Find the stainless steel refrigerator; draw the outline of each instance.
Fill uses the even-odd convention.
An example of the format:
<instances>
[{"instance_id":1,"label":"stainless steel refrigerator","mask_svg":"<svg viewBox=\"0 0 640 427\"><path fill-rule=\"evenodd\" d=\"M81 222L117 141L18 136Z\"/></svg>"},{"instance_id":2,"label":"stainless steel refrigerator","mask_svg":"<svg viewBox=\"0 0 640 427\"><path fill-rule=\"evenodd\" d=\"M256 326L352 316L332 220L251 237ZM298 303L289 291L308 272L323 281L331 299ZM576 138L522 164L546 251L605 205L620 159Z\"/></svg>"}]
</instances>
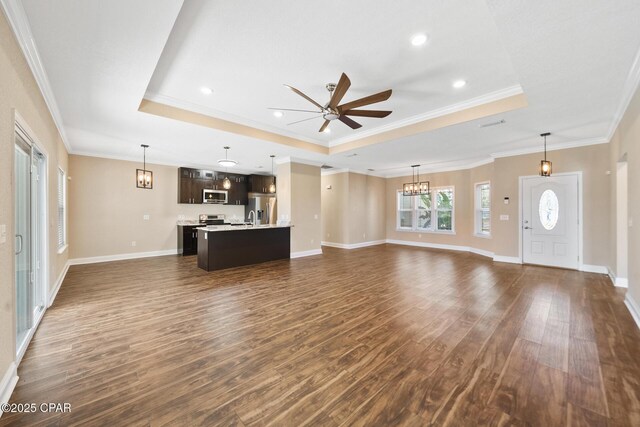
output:
<instances>
[{"instance_id":1,"label":"stainless steel refrigerator","mask_svg":"<svg viewBox=\"0 0 640 427\"><path fill-rule=\"evenodd\" d=\"M256 224L276 224L277 220L277 216L276 199L275 195L258 193L249 193L248 203L245 207L245 218L248 219L250 211L255 211Z\"/></svg>"}]
</instances>

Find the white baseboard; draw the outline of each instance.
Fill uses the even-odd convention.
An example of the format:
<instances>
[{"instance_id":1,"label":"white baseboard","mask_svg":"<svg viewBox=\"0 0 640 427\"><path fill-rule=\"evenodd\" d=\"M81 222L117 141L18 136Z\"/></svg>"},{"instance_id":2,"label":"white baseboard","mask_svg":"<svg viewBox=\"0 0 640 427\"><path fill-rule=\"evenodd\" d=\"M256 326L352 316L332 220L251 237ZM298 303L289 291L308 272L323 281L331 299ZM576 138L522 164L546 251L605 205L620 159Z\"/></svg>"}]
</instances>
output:
<instances>
[{"instance_id":1,"label":"white baseboard","mask_svg":"<svg viewBox=\"0 0 640 427\"><path fill-rule=\"evenodd\" d=\"M8 402L18 381L17 368L14 362L11 362L6 371L0 383L0 404L4 404ZM2 415L2 411L0 411L0 418Z\"/></svg>"},{"instance_id":2,"label":"white baseboard","mask_svg":"<svg viewBox=\"0 0 640 427\"><path fill-rule=\"evenodd\" d=\"M583 264L582 263L579 267L579 271L594 273L609 275L609 269L605 266Z\"/></svg>"},{"instance_id":3,"label":"white baseboard","mask_svg":"<svg viewBox=\"0 0 640 427\"><path fill-rule=\"evenodd\" d=\"M400 245L420 247L438 249L439 249L468 252L470 247L464 246L441 244L426 242L406 241L402 240L388 239L387 238L386 243Z\"/></svg>"},{"instance_id":4,"label":"white baseboard","mask_svg":"<svg viewBox=\"0 0 640 427\"><path fill-rule=\"evenodd\" d=\"M316 249L307 251L291 252L290 254L290 258L292 259L310 256L318 255L322 255L322 249Z\"/></svg>"},{"instance_id":5,"label":"white baseboard","mask_svg":"<svg viewBox=\"0 0 640 427\"><path fill-rule=\"evenodd\" d=\"M624 288L628 288L628 279L626 278L622 278L616 277L616 275L609 267L608 269L608 275L610 278L614 286Z\"/></svg>"},{"instance_id":6,"label":"white baseboard","mask_svg":"<svg viewBox=\"0 0 640 427\"><path fill-rule=\"evenodd\" d=\"M493 253L483 250L466 246L451 245L426 242L404 241L403 240L387 239L385 243L393 244L410 246L430 248L465 252L470 252L491 258L493 258Z\"/></svg>"},{"instance_id":7,"label":"white baseboard","mask_svg":"<svg viewBox=\"0 0 640 427\"><path fill-rule=\"evenodd\" d=\"M68 260L65 265L56 282L54 289L50 291L48 300L48 304L47 307L51 307L64 280L71 264L70 264L69 260Z\"/></svg>"},{"instance_id":8,"label":"white baseboard","mask_svg":"<svg viewBox=\"0 0 640 427\"><path fill-rule=\"evenodd\" d=\"M132 259L152 257L172 255L177 255L178 253L177 249L147 252L141 252L121 254L93 257L69 259L69 265L88 264Z\"/></svg>"},{"instance_id":9,"label":"white baseboard","mask_svg":"<svg viewBox=\"0 0 640 427\"><path fill-rule=\"evenodd\" d=\"M504 256L498 255L494 255L493 260L496 262L507 263L518 264L522 264L522 259L519 257Z\"/></svg>"},{"instance_id":10,"label":"white baseboard","mask_svg":"<svg viewBox=\"0 0 640 427\"><path fill-rule=\"evenodd\" d=\"M348 244L329 242L325 241L321 242L322 246L334 247L344 249L354 249L384 244L386 243L386 240L379 240L375 241L371 241L352 244Z\"/></svg>"},{"instance_id":11,"label":"white baseboard","mask_svg":"<svg viewBox=\"0 0 640 427\"><path fill-rule=\"evenodd\" d=\"M492 252L476 248L470 247L469 248L469 252L473 253L490 258L492 258L494 257L494 253Z\"/></svg>"},{"instance_id":12,"label":"white baseboard","mask_svg":"<svg viewBox=\"0 0 640 427\"><path fill-rule=\"evenodd\" d=\"M640 307L631 296L628 291L627 291L624 302L631 314L638 327L640 328Z\"/></svg>"}]
</instances>

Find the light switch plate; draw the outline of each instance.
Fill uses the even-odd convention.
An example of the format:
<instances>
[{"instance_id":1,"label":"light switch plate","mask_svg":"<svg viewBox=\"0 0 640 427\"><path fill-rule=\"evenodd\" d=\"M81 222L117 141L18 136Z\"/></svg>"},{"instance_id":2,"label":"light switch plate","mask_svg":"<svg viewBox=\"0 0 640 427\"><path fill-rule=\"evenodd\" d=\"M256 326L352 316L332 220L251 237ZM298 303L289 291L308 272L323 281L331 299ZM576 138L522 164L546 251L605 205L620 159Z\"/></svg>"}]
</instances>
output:
<instances>
[{"instance_id":1,"label":"light switch plate","mask_svg":"<svg viewBox=\"0 0 640 427\"><path fill-rule=\"evenodd\" d=\"M143 220L148 220L150 219L150 215L149 214L145 214L143 217Z\"/></svg>"},{"instance_id":2,"label":"light switch plate","mask_svg":"<svg viewBox=\"0 0 640 427\"><path fill-rule=\"evenodd\" d=\"M509 215L503 215L505 214L501 215L500 216L500 220L503 221L508 221L509 219Z\"/></svg>"}]
</instances>

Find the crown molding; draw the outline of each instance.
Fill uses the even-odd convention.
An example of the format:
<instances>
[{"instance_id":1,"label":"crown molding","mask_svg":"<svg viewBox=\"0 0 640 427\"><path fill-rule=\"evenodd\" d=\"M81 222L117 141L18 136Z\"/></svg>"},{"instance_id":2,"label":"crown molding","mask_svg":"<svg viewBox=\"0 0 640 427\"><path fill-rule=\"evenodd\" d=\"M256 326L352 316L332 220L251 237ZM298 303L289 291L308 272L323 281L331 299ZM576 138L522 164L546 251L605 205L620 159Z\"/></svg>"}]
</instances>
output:
<instances>
[{"instance_id":1,"label":"crown molding","mask_svg":"<svg viewBox=\"0 0 640 427\"><path fill-rule=\"evenodd\" d=\"M639 49L632 64L624 84L622 98L615 113L611 123L606 137L607 141L611 140L621 121L628 107L640 84L640 49Z\"/></svg>"},{"instance_id":2,"label":"crown molding","mask_svg":"<svg viewBox=\"0 0 640 427\"><path fill-rule=\"evenodd\" d=\"M333 147L388 131L451 114L492 102L504 99L513 96L525 93L520 85L516 85L458 103L410 117L365 131L359 132L354 135L336 139L329 142L329 148Z\"/></svg>"},{"instance_id":3,"label":"crown molding","mask_svg":"<svg viewBox=\"0 0 640 427\"><path fill-rule=\"evenodd\" d=\"M452 172L471 169L488 164L489 164L494 162L494 158L489 157L484 159L474 159L466 161L452 161L430 166L425 164L420 164L420 174L429 174L447 172ZM403 166L400 171L387 174L383 177L389 178L393 178L409 176L411 175L411 166Z\"/></svg>"},{"instance_id":4,"label":"crown molding","mask_svg":"<svg viewBox=\"0 0 640 427\"><path fill-rule=\"evenodd\" d=\"M68 154L75 156L82 156L103 159L109 160L124 161L135 163L141 163L138 156L120 155L113 155L103 154L86 151L76 151ZM201 164L189 162L173 162L155 161L151 160L151 162L147 161L147 166L152 165L178 167L185 167L199 169L213 170L219 172L224 172L223 168L216 166L215 167L210 164ZM264 174L264 171L260 172L260 171L238 168L234 168L228 173L248 174Z\"/></svg>"},{"instance_id":5,"label":"crown molding","mask_svg":"<svg viewBox=\"0 0 640 427\"><path fill-rule=\"evenodd\" d=\"M594 138L561 143L547 144L547 151L554 151L593 145L608 143L610 139L603 137L598 138ZM498 152L490 154L492 158L502 158L544 152L540 147L528 147L530 148L517 149Z\"/></svg>"},{"instance_id":6,"label":"crown molding","mask_svg":"<svg viewBox=\"0 0 640 427\"><path fill-rule=\"evenodd\" d=\"M327 142L304 136L273 126L268 125L238 116L210 108L203 105L182 100L170 96L148 91L143 96L147 100L198 113L251 127L265 131L279 134L325 147L328 147Z\"/></svg>"},{"instance_id":7,"label":"crown molding","mask_svg":"<svg viewBox=\"0 0 640 427\"><path fill-rule=\"evenodd\" d=\"M72 151L64 127L63 120L56 101L46 72L41 60L31 31L29 22L22 4L19 0L0 0L0 4L18 42L29 67L38 86L62 140L64 145L70 154Z\"/></svg>"},{"instance_id":8,"label":"crown molding","mask_svg":"<svg viewBox=\"0 0 640 427\"><path fill-rule=\"evenodd\" d=\"M299 157L286 156L274 159L274 162L279 165L284 164L290 163L294 163L305 164L305 165L321 167L325 163L320 161L314 161L312 160L299 158Z\"/></svg>"},{"instance_id":9,"label":"crown molding","mask_svg":"<svg viewBox=\"0 0 640 427\"><path fill-rule=\"evenodd\" d=\"M334 169L321 170L321 176L327 176L344 173L350 173L376 177L383 178L387 178L387 176L373 171L364 171L356 169L344 168L332 168Z\"/></svg>"}]
</instances>

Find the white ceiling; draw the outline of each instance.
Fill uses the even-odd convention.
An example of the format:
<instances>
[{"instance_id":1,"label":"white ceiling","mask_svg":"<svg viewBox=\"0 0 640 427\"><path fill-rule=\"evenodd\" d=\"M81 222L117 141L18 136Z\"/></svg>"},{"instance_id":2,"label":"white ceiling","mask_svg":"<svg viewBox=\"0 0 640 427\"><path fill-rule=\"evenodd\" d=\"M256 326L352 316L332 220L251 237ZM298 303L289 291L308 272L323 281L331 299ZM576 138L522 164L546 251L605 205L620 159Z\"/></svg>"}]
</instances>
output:
<instances>
[{"instance_id":1,"label":"white ceiling","mask_svg":"<svg viewBox=\"0 0 640 427\"><path fill-rule=\"evenodd\" d=\"M270 169L269 153L358 170L375 169L382 175L395 175L420 162L425 170L459 166L488 159L495 152L539 149L541 131L551 131L550 145L560 146L606 139L625 93L629 73L640 46L640 4L637 0L487 1L480 0L375 2L330 0L325 2L243 1L110 0L26 0L22 1L37 48L59 108L72 152L136 160L141 157L140 143L149 143L148 158L150 162L211 167L224 153L222 146L231 145L230 156L240 162L239 169L249 172ZM325 145L334 144L359 133L368 134L402 120L520 85L528 98L528 107L503 114L363 148L354 151L328 156L142 113L137 108L146 92L148 98ZM317 133L321 120L286 126L287 122L306 117L303 113L289 113L277 120L266 107L305 108L313 106L281 86L289 83L321 102L327 99L324 83L337 81L341 72L346 72L353 82L345 101L391 88L395 91L389 101L370 107L395 111L386 119L360 119L364 127L356 132L335 121L330 135ZM429 41L418 49L408 42L415 32L428 33ZM506 124L482 129L477 125L505 118ZM451 87L452 80L467 79L468 85L459 91ZM198 90L204 85L215 91L207 97Z\"/></svg>"}]
</instances>

